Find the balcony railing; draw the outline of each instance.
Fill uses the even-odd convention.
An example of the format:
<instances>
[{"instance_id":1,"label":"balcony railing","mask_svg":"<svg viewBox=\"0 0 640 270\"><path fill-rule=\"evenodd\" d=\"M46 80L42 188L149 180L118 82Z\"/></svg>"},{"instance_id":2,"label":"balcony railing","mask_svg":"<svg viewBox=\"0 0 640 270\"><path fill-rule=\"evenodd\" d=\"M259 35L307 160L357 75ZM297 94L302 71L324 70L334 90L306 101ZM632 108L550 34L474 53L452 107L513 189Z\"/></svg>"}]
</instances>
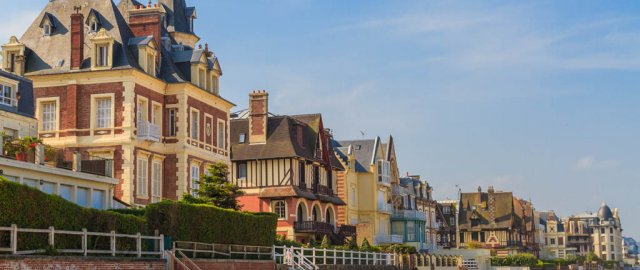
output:
<instances>
[{"instance_id":1,"label":"balcony railing","mask_svg":"<svg viewBox=\"0 0 640 270\"><path fill-rule=\"evenodd\" d=\"M113 165L113 160L105 159L93 159L89 160L82 160L80 168L81 168L81 172L108 177L112 177Z\"/></svg>"},{"instance_id":2,"label":"balcony railing","mask_svg":"<svg viewBox=\"0 0 640 270\"><path fill-rule=\"evenodd\" d=\"M161 130L159 126L145 121L139 121L138 124L137 134L139 139L156 142L159 142L161 137Z\"/></svg>"},{"instance_id":3,"label":"balcony railing","mask_svg":"<svg viewBox=\"0 0 640 270\"><path fill-rule=\"evenodd\" d=\"M378 210L379 212L392 213L393 211L393 205L385 202L378 202L377 207L378 205Z\"/></svg>"},{"instance_id":4,"label":"balcony railing","mask_svg":"<svg viewBox=\"0 0 640 270\"><path fill-rule=\"evenodd\" d=\"M314 188L314 193L322 194L332 196L333 194L333 190L326 186L322 185L315 185Z\"/></svg>"},{"instance_id":5,"label":"balcony railing","mask_svg":"<svg viewBox=\"0 0 640 270\"><path fill-rule=\"evenodd\" d=\"M393 212L392 218L395 219L400 219L419 220L426 221L426 214L427 213L414 210L397 210Z\"/></svg>"},{"instance_id":6,"label":"balcony railing","mask_svg":"<svg viewBox=\"0 0 640 270\"><path fill-rule=\"evenodd\" d=\"M340 234L347 236L351 236L356 235L357 231L357 230L355 226L347 225L341 225L338 230Z\"/></svg>"},{"instance_id":7,"label":"balcony railing","mask_svg":"<svg viewBox=\"0 0 640 270\"><path fill-rule=\"evenodd\" d=\"M405 238L401 235L377 235L376 238L378 245L383 244L398 244L403 243L404 239Z\"/></svg>"},{"instance_id":8,"label":"balcony railing","mask_svg":"<svg viewBox=\"0 0 640 270\"><path fill-rule=\"evenodd\" d=\"M300 222L295 222L294 224L294 228L295 232L308 233L320 233L329 234L334 232L334 226L331 224L323 222L313 221L302 221Z\"/></svg>"}]
</instances>

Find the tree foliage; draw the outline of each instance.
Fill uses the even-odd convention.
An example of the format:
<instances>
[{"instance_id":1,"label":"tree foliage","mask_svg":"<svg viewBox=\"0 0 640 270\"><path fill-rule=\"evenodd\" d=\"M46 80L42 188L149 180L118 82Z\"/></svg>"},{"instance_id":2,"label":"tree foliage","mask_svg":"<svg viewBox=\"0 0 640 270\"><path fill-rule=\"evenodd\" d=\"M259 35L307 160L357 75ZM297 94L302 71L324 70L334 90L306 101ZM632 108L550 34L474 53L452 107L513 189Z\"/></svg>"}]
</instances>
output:
<instances>
[{"instance_id":1,"label":"tree foliage","mask_svg":"<svg viewBox=\"0 0 640 270\"><path fill-rule=\"evenodd\" d=\"M201 177L198 183L199 188L195 192L197 196L186 194L183 196L183 200L188 203L197 204L208 204L227 209L240 210L242 206L238 204L238 197L242 196L244 193L240 188L229 181L229 172L227 164L220 162L214 164L208 168L208 173Z\"/></svg>"}]
</instances>

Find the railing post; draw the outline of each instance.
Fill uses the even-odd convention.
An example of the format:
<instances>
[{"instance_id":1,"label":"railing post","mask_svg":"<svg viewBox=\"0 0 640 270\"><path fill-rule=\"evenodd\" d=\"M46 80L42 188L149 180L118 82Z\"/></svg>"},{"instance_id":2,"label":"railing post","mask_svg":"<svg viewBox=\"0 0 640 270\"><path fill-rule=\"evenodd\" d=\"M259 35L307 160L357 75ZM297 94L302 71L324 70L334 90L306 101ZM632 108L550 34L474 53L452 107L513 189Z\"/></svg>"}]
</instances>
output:
<instances>
[{"instance_id":1,"label":"railing post","mask_svg":"<svg viewBox=\"0 0 640 270\"><path fill-rule=\"evenodd\" d=\"M316 264L316 249L314 246L312 249L312 258L313 264ZM303 255L304 257L304 254Z\"/></svg>"},{"instance_id":2,"label":"railing post","mask_svg":"<svg viewBox=\"0 0 640 270\"><path fill-rule=\"evenodd\" d=\"M87 257L88 243L87 229L85 228L82 229L83 234L82 241L83 255Z\"/></svg>"},{"instance_id":3,"label":"railing post","mask_svg":"<svg viewBox=\"0 0 640 270\"><path fill-rule=\"evenodd\" d=\"M35 150L35 163L40 165L44 165L45 163L45 149L44 145L40 143L41 144L37 144Z\"/></svg>"},{"instance_id":4,"label":"railing post","mask_svg":"<svg viewBox=\"0 0 640 270\"><path fill-rule=\"evenodd\" d=\"M141 233L138 232L136 236L137 236L136 240L137 250L137 257L140 258L141 258L142 254L142 244Z\"/></svg>"},{"instance_id":5,"label":"railing post","mask_svg":"<svg viewBox=\"0 0 640 270\"><path fill-rule=\"evenodd\" d=\"M114 258L116 255L116 242L115 231L111 231L110 242L111 253Z\"/></svg>"},{"instance_id":6,"label":"railing post","mask_svg":"<svg viewBox=\"0 0 640 270\"><path fill-rule=\"evenodd\" d=\"M18 228L16 224L12 224L11 227L11 250L12 254L16 254L18 245L17 243L18 237Z\"/></svg>"},{"instance_id":7,"label":"railing post","mask_svg":"<svg viewBox=\"0 0 640 270\"><path fill-rule=\"evenodd\" d=\"M52 226L50 226L49 229L49 233L48 238L50 247L53 248L54 248L55 244L55 239L54 241L55 233L55 228Z\"/></svg>"},{"instance_id":8,"label":"railing post","mask_svg":"<svg viewBox=\"0 0 640 270\"><path fill-rule=\"evenodd\" d=\"M244 258L246 261L247 250L245 245L243 249L244 251L243 256L243 260Z\"/></svg>"},{"instance_id":9,"label":"railing post","mask_svg":"<svg viewBox=\"0 0 640 270\"><path fill-rule=\"evenodd\" d=\"M162 234L160 234L160 242L159 240L160 244L159 251L161 252L162 256L163 259L165 255L164 254L164 235Z\"/></svg>"},{"instance_id":10,"label":"railing post","mask_svg":"<svg viewBox=\"0 0 640 270\"><path fill-rule=\"evenodd\" d=\"M327 249L323 249L323 264L325 264L326 266L327 262L326 264L327 256Z\"/></svg>"},{"instance_id":11,"label":"railing post","mask_svg":"<svg viewBox=\"0 0 640 270\"><path fill-rule=\"evenodd\" d=\"M81 171L81 163L82 158L80 153L79 152L75 152L73 153L72 166L72 171L79 172Z\"/></svg>"},{"instance_id":12,"label":"railing post","mask_svg":"<svg viewBox=\"0 0 640 270\"><path fill-rule=\"evenodd\" d=\"M212 259L215 259L215 244L212 244Z\"/></svg>"}]
</instances>

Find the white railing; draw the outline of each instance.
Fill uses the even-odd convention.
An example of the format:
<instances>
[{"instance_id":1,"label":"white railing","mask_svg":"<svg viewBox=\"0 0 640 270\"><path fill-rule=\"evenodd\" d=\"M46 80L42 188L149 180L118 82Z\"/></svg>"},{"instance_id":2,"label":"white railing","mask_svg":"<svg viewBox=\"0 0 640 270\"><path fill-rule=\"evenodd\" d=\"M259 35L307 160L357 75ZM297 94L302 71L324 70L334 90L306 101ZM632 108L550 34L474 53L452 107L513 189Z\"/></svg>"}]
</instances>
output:
<instances>
[{"instance_id":1,"label":"white railing","mask_svg":"<svg viewBox=\"0 0 640 270\"><path fill-rule=\"evenodd\" d=\"M297 254L304 257L313 265L394 265L395 261L395 254L388 253L370 252L346 250L324 249L297 247L274 246L273 256L276 263L280 264L284 263L287 250L291 250L295 256Z\"/></svg>"},{"instance_id":2,"label":"white railing","mask_svg":"<svg viewBox=\"0 0 640 270\"><path fill-rule=\"evenodd\" d=\"M393 205L385 202L378 202L378 211L381 212L392 213L393 211Z\"/></svg>"},{"instance_id":3,"label":"white railing","mask_svg":"<svg viewBox=\"0 0 640 270\"><path fill-rule=\"evenodd\" d=\"M159 142L161 137L161 130L159 126L160 125L153 124L149 122L143 121L139 121L138 123L137 130L137 134L139 139L157 142Z\"/></svg>"},{"instance_id":4,"label":"white railing","mask_svg":"<svg viewBox=\"0 0 640 270\"><path fill-rule=\"evenodd\" d=\"M398 244L403 243L404 239L405 238L401 235L379 235L375 237L378 244Z\"/></svg>"},{"instance_id":5,"label":"white railing","mask_svg":"<svg viewBox=\"0 0 640 270\"><path fill-rule=\"evenodd\" d=\"M283 252L283 260L282 264L292 267L295 269L312 270L319 270L319 267L307 258L303 256L303 255L299 253L294 251L292 247L285 247ZM279 254L274 252L274 257Z\"/></svg>"},{"instance_id":6,"label":"white railing","mask_svg":"<svg viewBox=\"0 0 640 270\"><path fill-rule=\"evenodd\" d=\"M19 250L18 246L18 234L23 233L48 234L48 245L53 248L59 253L78 254L85 256L92 254L106 254L114 257L118 255L136 255L137 257L148 256L154 256L163 257L164 239L164 235L154 236L143 236L139 233L135 235L121 234L117 234L114 230L109 233L88 232L85 228L81 231L74 231L56 230L53 226L48 229L36 229L18 228L15 224L10 227L0 227L0 232L10 232L9 247L0 247L0 252L9 252L15 255L27 255L45 253L45 249L35 250ZM81 249L55 249L56 235L63 235L80 236L79 238ZM110 250L100 250L90 249L88 243L90 237L109 237ZM123 239L135 239L136 246L136 250L118 250L116 243L119 237L120 241ZM143 251L142 244L142 240L153 240L153 247L154 251Z\"/></svg>"}]
</instances>

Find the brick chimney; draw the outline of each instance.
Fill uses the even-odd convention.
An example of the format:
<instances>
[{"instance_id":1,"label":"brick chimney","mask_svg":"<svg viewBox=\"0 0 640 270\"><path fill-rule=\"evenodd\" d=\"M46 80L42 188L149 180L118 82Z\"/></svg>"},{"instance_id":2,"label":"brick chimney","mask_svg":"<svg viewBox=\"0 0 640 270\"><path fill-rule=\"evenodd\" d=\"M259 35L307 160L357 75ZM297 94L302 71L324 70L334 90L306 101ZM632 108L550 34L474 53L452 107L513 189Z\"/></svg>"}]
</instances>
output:
<instances>
[{"instance_id":1,"label":"brick chimney","mask_svg":"<svg viewBox=\"0 0 640 270\"><path fill-rule=\"evenodd\" d=\"M161 34L162 26L162 19L165 12L156 4L152 4L150 0L147 6L141 5L137 6L132 10L128 10L129 20L129 26L132 32L135 37L149 36L153 36L158 48L156 60L159 64L161 51L160 47L162 46Z\"/></svg>"},{"instance_id":2,"label":"brick chimney","mask_svg":"<svg viewBox=\"0 0 640 270\"><path fill-rule=\"evenodd\" d=\"M268 93L264 90L260 91L255 91L250 94L249 109L249 140L250 144L262 144L266 143L267 137L267 130L268 108Z\"/></svg>"},{"instance_id":3,"label":"brick chimney","mask_svg":"<svg viewBox=\"0 0 640 270\"><path fill-rule=\"evenodd\" d=\"M489 217L488 217L490 224L495 225L496 221L495 214L495 192L493 186L489 186L488 189L488 203Z\"/></svg>"},{"instance_id":4,"label":"brick chimney","mask_svg":"<svg viewBox=\"0 0 640 270\"><path fill-rule=\"evenodd\" d=\"M84 58L84 17L79 11L81 10L77 9L75 10L78 12L71 15L71 54L70 65L71 69L80 69L82 65Z\"/></svg>"}]
</instances>

